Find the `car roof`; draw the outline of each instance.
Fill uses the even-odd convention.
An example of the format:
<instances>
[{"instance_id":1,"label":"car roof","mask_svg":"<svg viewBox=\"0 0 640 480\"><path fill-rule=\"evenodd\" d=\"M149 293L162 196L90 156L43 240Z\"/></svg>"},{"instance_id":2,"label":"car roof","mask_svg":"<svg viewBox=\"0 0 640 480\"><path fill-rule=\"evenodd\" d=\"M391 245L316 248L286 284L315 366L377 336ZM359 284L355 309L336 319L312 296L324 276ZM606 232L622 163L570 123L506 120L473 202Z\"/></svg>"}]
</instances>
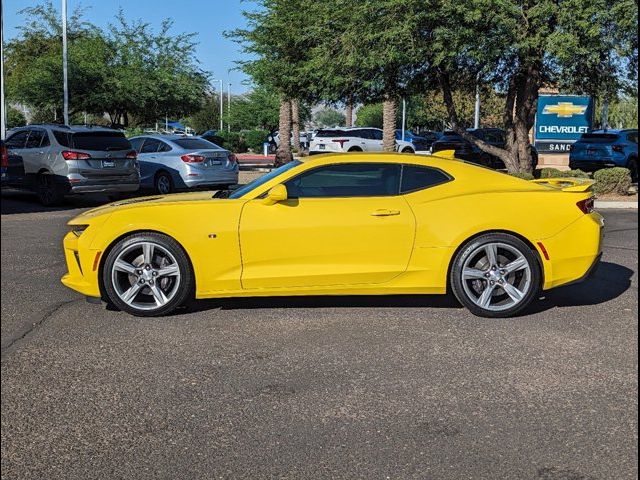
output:
<instances>
[{"instance_id":1,"label":"car roof","mask_svg":"<svg viewBox=\"0 0 640 480\"><path fill-rule=\"evenodd\" d=\"M588 134L594 134L592 133L600 134L598 133L607 134L605 133L613 134L617 134L631 132L636 132L639 130L635 129L599 129L588 132Z\"/></svg>"},{"instance_id":2,"label":"car roof","mask_svg":"<svg viewBox=\"0 0 640 480\"><path fill-rule=\"evenodd\" d=\"M188 136L184 135L170 134L159 134L151 133L147 134L143 133L143 134L132 137L132 138L142 138L140 137L148 138L152 138L160 140L164 140L173 141L188 138L195 138ZM195 137L198 138L200 137Z\"/></svg>"}]
</instances>

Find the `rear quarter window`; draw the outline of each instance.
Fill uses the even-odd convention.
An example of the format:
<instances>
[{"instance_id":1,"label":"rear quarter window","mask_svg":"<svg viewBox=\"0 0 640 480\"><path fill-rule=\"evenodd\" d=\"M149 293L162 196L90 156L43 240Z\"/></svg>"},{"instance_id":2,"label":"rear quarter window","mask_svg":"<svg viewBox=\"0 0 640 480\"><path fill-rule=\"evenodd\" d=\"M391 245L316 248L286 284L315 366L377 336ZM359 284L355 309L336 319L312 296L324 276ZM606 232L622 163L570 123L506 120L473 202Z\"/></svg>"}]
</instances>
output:
<instances>
[{"instance_id":1,"label":"rear quarter window","mask_svg":"<svg viewBox=\"0 0 640 480\"><path fill-rule=\"evenodd\" d=\"M453 178L442 171L435 168L413 165L404 165L402 171L401 194L409 193L425 189L451 181Z\"/></svg>"}]
</instances>

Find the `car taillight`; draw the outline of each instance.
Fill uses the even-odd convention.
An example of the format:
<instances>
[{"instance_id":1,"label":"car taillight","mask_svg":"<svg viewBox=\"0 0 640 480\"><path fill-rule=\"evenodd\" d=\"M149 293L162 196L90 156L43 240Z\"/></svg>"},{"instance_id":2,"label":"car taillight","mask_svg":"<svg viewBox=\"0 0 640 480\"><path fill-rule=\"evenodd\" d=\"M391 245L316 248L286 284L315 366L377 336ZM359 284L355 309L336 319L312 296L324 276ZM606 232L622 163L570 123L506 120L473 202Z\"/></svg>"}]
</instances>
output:
<instances>
[{"instance_id":1,"label":"car taillight","mask_svg":"<svg viewBox=\"0 0 640 480\"><path fill-rule=\"evenodd\" d=\"M613 145L612 147L613 151L620 153L624 153L624 150L627 145L623 144L618 144L620 145Z\"/></svg>"},{"instance_id":2,"label":"car taillight","mask_svg":"<svg viewBox=\"0 0 640 480\"><path fill-rule=\"evenodd\" d=\"M235 154L232 153L228 155L228 162L232 165L236 165L238 162L237 158Z\"/></svg>"},{"instance_id":3,"label":"car taillight","mask_svg":"<svg viewBox=\"0 0 640 480\"><path fill-rule=\"evenodd\" d=\"M591 197L580 201L576 204L579 209L585 214L589 214L593 212L594 210L594 197Z\"/></svg>"},{"instance_id":4,"label":"car taillight","mask_svg":"<svg viewBox=\"0 0 640 480\"><path fill-rule=\"evenodd\" d=\"M348 142L348 139L333 139L332 142L339 143L341 148L343 148L344 143Z\"/></svg>"},{"instance_id":5,"label":"car taillight","mask_svg":"<svg viewBox=\"0 0 640 480\"><path fill-rule=\"evenodd\" d=\"M8 167L9 163L8 162L8 150L4 144L1 148L1 166L4 167Z\"/></svg>"},{"instance_id":6,"label":"car taillight","mask_svg":"<svg viewBox=\"0 0 640 480\"><path fill-rule=\"evenodd\" d=\"M132 150L126 154L126 158L129 159L136 159L137 157L137 152Z\"/></svg>"},{"instance_id":7,"label":"car taillight","mask_svg":"<svg viewBox=\"0 0 640 480\"><path fill-rule=\"evenodd\" d=\"M64 151L63 150L62 155L65 160L75 160L90 159L91 157L89 154L81 152L69 151Z\"/></svg>"},{"instance_id":8,"label":"car taillight","mask_svg":"<svg viewBox=\"0 0 640 480\"><path fill-rule=\"evenodd\" d=\"M182 161L186 163L200 163L204 162L205 158L204 156L191 154L187 154L181 156Z\"/></svg>"}]
</instances>

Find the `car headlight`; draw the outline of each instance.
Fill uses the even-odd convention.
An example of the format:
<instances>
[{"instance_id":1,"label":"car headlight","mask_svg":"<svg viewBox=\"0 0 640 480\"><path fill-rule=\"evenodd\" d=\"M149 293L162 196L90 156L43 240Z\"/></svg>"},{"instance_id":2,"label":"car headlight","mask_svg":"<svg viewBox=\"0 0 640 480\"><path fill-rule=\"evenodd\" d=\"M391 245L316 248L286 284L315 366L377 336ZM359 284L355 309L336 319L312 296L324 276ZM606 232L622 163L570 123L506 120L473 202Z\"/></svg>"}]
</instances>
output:
<instances>
[{"instance_id":1,"label":"car headlight","mask_svg":"<svg viewBox=\"0 0 640 480\"><path fill-rule=\"evenodd\" d=\"M71 231L76 237L80 237L84 231L88 228L89 225L72 225L71 227Z\"/></svg>"}]
</instances>

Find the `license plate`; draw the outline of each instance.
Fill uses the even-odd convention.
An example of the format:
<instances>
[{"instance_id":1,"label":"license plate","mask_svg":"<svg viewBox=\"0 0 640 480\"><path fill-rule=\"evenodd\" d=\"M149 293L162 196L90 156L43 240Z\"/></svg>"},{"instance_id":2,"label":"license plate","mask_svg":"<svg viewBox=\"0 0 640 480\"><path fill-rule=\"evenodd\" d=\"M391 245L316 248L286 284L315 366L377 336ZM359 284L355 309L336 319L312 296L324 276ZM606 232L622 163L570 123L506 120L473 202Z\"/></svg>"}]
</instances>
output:
<instances>
[{"instance_id":1,"label":"license plate","mask_svg":"<svg viewBox=\"0 0 640 480\"><path fill-rule=\"evenodd\" d=\"M204 162L204 166L210 166L221 165L222 162L219 160L215 160L209 159Z\"/></svg>"},{"instance_id":2,"label":"license plate","mask_svg":"<svg viewBox=\"0 0 640 480\"><path fill-rule=\"evenodd\" d=\"M319 144L318 147L320 150L324 150L325 149L325 145L323 144Z\"/></svg>"},{"instance_id":3,"label":"license plate","mask_svg":"<svg viewBox=\"0 0 640 480\"><path fill-rule=\"evenodd\" d=\"M105 168L113 168L116 166L115 161L111 160L102 160L102 167Z\"/></svg>"}]
</instances>

